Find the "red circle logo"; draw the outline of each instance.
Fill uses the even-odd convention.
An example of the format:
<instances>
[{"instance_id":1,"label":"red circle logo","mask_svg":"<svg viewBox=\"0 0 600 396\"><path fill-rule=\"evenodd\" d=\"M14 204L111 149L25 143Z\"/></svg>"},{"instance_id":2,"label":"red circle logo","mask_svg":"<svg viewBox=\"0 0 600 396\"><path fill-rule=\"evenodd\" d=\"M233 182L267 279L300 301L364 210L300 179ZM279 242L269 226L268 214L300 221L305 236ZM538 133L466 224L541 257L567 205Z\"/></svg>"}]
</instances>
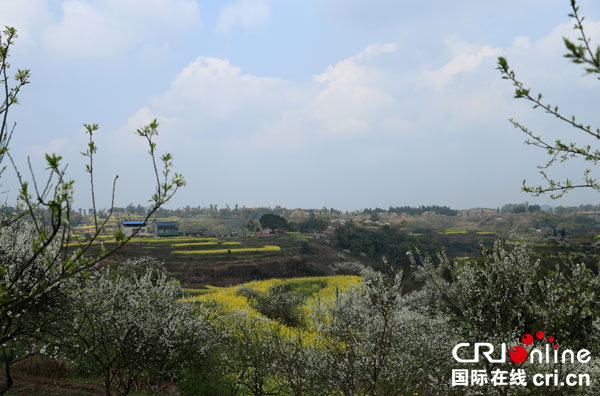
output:
<instances>
[{"instance_id":1,"label":"red circle logo","mask_svg":"<svg viewBox=\"0 0 600 396\"><path fill-rule=\"evenodd\" d=\"M527 351L521 346L516 346L510 349L510 357L512 361L518 364L522 363L526 360L527 356Z\"/></svg>"}]
</instances>

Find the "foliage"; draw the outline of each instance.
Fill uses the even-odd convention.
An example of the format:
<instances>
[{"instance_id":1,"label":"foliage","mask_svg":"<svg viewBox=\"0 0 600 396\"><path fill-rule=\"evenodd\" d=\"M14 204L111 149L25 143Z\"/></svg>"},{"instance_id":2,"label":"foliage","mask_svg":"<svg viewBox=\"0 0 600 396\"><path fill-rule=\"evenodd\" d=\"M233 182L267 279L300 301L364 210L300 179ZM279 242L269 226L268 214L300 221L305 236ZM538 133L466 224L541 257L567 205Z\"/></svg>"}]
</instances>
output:
<instances>
[{"instance_id":1,"label":"foliage","mask_svg":"<svg viewBox=\"0 0 600 396\"><path fill-rule=\"evenodd\" d=\"M482 248L482 258L476 261L452 262L443 254L439 254L439 266L435 266L430 257L421 257L420 261L411 253L411 259L425 283L418 302L448 317L451 330L464 342L487 342L497 345L504 343L520 344L522 335L542 329L557 340L562 348L580 349L585 348L591 351L592 355L597 355L599 346L596 334L600 316L600 305L594 300L600 291L599 277L581 265L566 263L554 273L547 273L540 265L540 261L532 259L530 247L523 243L497 240L492 249ZM572 367L561 367L552 363L543 368L526 363L524 365L532 374L537 370L549 372L560 368L561 379L567 373L590 369L576 364ZM515 389L508 391L498 387L490 387L485 394L533 394L546 395L550 390L546 388L530 387L520 393ZM492 370L501 366L486 360L483 368L490 374ZM570 388L567 394L574 394L587 390ZM551 389L559 395L561 389Z\"/></svg>"},{"instance_id":2,"label":"foliage","mask_svg":"<svg viewBox=\"0 0 600 396\"><path fill-rule=\"evenodd\" d=\"M410 235L399 227L395 226L385 226L374 229L370 229L350 223L339 227L335 231L335 238L338 246L344 249L348 249L354 254L363 254L370 258L379 260L383 256L387 257L392 264L407 268L409 265L409 261L406 256L405 252L416 246L426 251L435 251L440 250L440 246L430 239L418 239Z\"/></svg>"},{"instance_id":3,"label":"foliage","mask_svg":"<svg viewBox=\"0 0 600 396\"><path fill-rule=\"evenodd\" d=\"M600 229L600 222L593 217L581 215L563 215L546 212L536 212L531 218L531 227L538 229L556 229L565 228L565 230L571 234L577 232L587 230L596 230Z\"/></svg>"},{"instance_id":4,"label":"foliage","mask_svg":"<svg viewBox=\"0 0 600 396\"><path fill-rule=\"evenodd\" d=\"M243 296L249 301L251 306L266 317L271 319L280 321L286 325L296 327L300 325L302 320L300 306L305 300L296 294L291 293L292 289L288 283L282 283L270 288L267 293L262 293L247 286L243 286L238 290L238 294Z\"/></svg>"},{"instance_id":5,"label":"foliage","mask_svg":"<svg viewBox=\"0 0 600 396\"><path fill-rule=\"evenodd\" d=\"M590 167L583 172L583 182L575 185L569 177L563 181L557 181L548 176L546 170L556 163L561 163L574 158L579 158L596 165L600 159L600 151L587 144L579 143L575 141L567 142L558 139L554 142L549 141L541 135L537 134L532 130L511 118L510 123L528 136L526 143L540 148L547 152L549 158L547 162L538 167L546 185L532 186L526 185L526 181L523 182L523 190L537 196L549 192L552 198L559 198L569 191L576 188L591 188L600 192L600 183L592 176ZM539 108L577 130L578 132L600 140L600 127L593 127L577 121L574 115L568 116L560 112L558 106L542 102L542 94L532 92L531 88L525 88L524 83L517 79L515 72L509 66L505 57L499 57L497 69L501 72L502 78L510 81L515 89L514 94L516 99L523 99L532 103L534 109ZM584 65L585 72L589 74L597 74L600 80L600 45L594 51L585 33L583 23L585 17L579 16L579 9L575 0L571 0L572 13L568 14L575 22L574 28L579 34L578 42L573 42L566 38L563 38L567 52L564 56L576 64Z\"/></svg>"},{"instance_id":6,"label":"foliage","mask_svg":"<svg viewBox=\"0 0 600 396\"><path fill-rule=\"evenodd\" d=\"M304 233L317 232L321 232L327 229L331 221L328 217L318 217L313 214L307 219L296 222L291 222L289 227L300 232Z\"/></svg>"},{"instance_id":7,"label":"foliage","mask_svg":"<svg viewBox=\"0 0 600 396\"><path fill-rule=\"evenodd\" d=\"M330 299L334 297L337 290L342 290L353 284L362 282L360 278L356 276L327 276L325 277L310 277L290 278L285 280L279 279L273 279L249 282L243 285L257 292L266 294L270 289L282 284L285 282L293 292L307 298L307 297L324 299ZM221 313L230 313L237 310L246 310L255 316L259 316L259 312L253 309L248 300L239 293L241 286L236 286L223 288L211 286L207 286L200 295L186 298L183 301L197 301L207 303L217 304ZM305 302L310 304L310 298Z\"/></svg>"},{"instance_id":8,"label":"foliage","mask_svg":"<svg viewBox=\"0 0 600 396\"><path fill-rule=\"evenodd\" d=\"M81 243L72 240L72 211L74 181L67 178L66 167L62 162L62 157L53 153L45 156L48 172L45 183L38 183L29 163L31 181L26 180L18 169L9 149L9 144L16 126L9 121L9 111L18 101L18 96L22 88L29 83L30 71L18 69L11 82L8 59L17 34L14 28L6 27L0 34L0 90L4 96L0 106L0 176L6 167L4 161L7 157L15 171L19 185L18 201L13 210L4 212L0 220L0 238L2 242L0 250L0 343L3 352L0 358L5 370L5 382L0 385L0 394L6 392L13 384L9 367L15 362L37 352L43 334L47 324L51 324L54 311L61 308L60 300L75 278L88 276L88 271L110 256L131 239L118 232L114 234L115 244L110 248L90 249L104 230L112 214L112 204L102 221L96 208L94 185L94 157L98 149L92 137L99 129L98 124L83 124L89 139L86 151L82 153L88 160L85 170L89 174L94 225L88 242ZM172 175L172 157L168 152L158 157L155 140L159 123L155 120L136 132L147 141L156 180L156 189L150 200L150 205L145 220L172 198L178 189L185 184L183 177L176 173ZM117 177L113 181L111 202L114 202Z\"/></svg>"},{"instance_id":9,"label":"foliage","mask_svg":"<svg viewBox=\"0 0 600 396\"><path fill-rule=\"evenodd\" d=\"M260 248L245 248L223 249L201 250L178 250L172 251L173 254L194 255L220 254L246 253L274 252L280 252L281 248L278 246L267 245Z\"/></svg>"},{"instance_id":10,"label":"foliage","mask_svg":"<svg viewBox=\"0 0 600 396\"><path fill-rule=\"evenodd\" d=\"M168 280L165 274L149 269L142 275L130 277L110 275L108 271L93 277L69 295L70 306L55 342L69 358L80 361L80 365L91 367L92 374L102 373L106 395L110 395L113 387L121 394L128 394L139 381L145 380L149 383L159 383L171 370L184 368L192 361L200 361L210 348L211 331L208 323L193 314L191 305L177 302L183 291L179 285ZM135 265L143 265L147 260L141 259Z\"/></svg>"},{"instance_id":11,"label":"foliage","mask_svg":"<svg viewBox=\"0 0 600 396\"><path fill-rule=\"evenodd\" d=\"M372 209L370 208L363 209L363 213L368 214L386 213L405 214L414 216L415 215L421 215L426 212L432 212L438 214L451 216L455 216L460 212L446 206L428 205L422 205L418 207L405 206L393 207L391 206L386 210L379 208Z\"/></svg>"},{"instance_id":12,"label":"foliage","mask_svg":"<svg viewBox=\"0 0 600 396\"><path fill-rule=\"evenodd\" d=\"M275 230L276 228L283 229L288 229L288 224L287 220L283 217L279 215L271 213L268 213L261 216L259 220L261 227L268 229Z\"/></svg>"},{"instance_id":13,"label":"foliage","mask_svg":"<svg viewBox=\"0 0 600 396\"><path fill-rule=\"evenodd\" d=\"M402 295L401 272L391 280L386 280L381 273L372 272L364 283L337 293L334 301L321 303L314 309L312 321L318 332L318 345L323 354L323 370L326 383L332 393L344 395L386 395L413 394L424 388L436 393L447 388L447 381L443 380L450 374L448 354L450 341L445 334L445 323L443 319L429 317L421 312L409 309L408 298Z\"/></svg>"},{"instance_id":14,"label":"foliage","mask_svg":"<svg viewBox=\"0 0 600 396\"><path fill-rule=\"evenodd\" d=\"M506 204L502 206L501 210L505 213L512 213L514 214L530 212L537 212L541 211L541 207L538 205L529 205L529 203L525 202L526 203L518 204Z\"/></svg>"}]
</instances>

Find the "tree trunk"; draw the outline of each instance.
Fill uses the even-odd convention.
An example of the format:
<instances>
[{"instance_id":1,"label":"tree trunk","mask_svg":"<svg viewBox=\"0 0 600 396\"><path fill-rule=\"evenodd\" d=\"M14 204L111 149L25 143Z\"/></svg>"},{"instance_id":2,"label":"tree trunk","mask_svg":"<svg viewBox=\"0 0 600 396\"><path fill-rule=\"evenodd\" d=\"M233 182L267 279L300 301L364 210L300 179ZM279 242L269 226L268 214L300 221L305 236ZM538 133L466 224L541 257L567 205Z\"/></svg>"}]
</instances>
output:
<instances>
[{"instance_id":1,"label":"tree trunk","mask_svg":"<svg viewBox=\"0 0 600 396\"><path fill-rule=\"evenodd\" d=\"M13 384L13 381L10 372L10 366L7 362L5 365L5 374L6 378L4 383L0 386L0 396L5 394L10 388Z\"/></svg>"}]
</instances>

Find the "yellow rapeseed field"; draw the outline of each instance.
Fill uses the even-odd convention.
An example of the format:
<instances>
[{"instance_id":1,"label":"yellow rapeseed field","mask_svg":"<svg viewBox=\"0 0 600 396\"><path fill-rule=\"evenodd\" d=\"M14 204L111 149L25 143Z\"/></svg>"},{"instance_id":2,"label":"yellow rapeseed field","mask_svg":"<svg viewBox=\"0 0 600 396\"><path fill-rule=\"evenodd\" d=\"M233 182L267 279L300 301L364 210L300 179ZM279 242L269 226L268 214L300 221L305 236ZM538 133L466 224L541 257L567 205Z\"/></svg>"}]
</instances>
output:
<instances>
[{"instance_id":1,"label":"yellow rapeseed field","mask_svg":"<svg viewBox=\"0 0 600 396\"><path fill-rule=\"evenodd\" d=\"M254 252L280 252L281 248L279 246L267 245L261 248L244 248L224 249L202 250L191 250L189 251L177 250L170 252L173 254L196 255L215 254L239 253Z\"/></svg>"},{"instance_id":2,"label":"yellow rapeseed field","mask_svg":"<svg viewBox=\"0 0 600 396\"><path fill-rule=\"evenodd\" d=\"M188 293L196 295L180 300L184 302L202 302L216 305L219 314L224 315L244 311L249 319L261 319L260 323L269 328L276 329L283 335L290 337L302 336L303 343L311 344L316 347L319 342L315 329L306 329L290 327L282 324L277 321L267 318L253 308L245 297L237 295L241 285L230 287L222 287L208 286L204 289L186 289ZM362 283L362 277L342 275L341 276L304 277L285 279L274 279L248 282L244 285L259 292L267 293L271 288L285 283L293 288L308 289L312 290L314 285L318 285L318 289L307 297L301 309L308 313L317 302L326 303L331 302L335 297L336 291L345 289L353 285Z\"/></svg>"},{"instance_id":3,"label":"yellow rapeseed field","mask_svg":"<svg viewBox=\"0 0 600 396\"><path fill-rule=\"evenodd\" d=\"M336 276L310 277L303 277L284 279L273 279L249 282L244 285L256 291L267 293L272 287L285 283L291 286L302 286L303 283L314 283L317 281L323 283L323 287L310 296L306 301L305 306L310 305L316 299L330 299L334 297L337 290L342 290L348 287L352 284L358 284L362 282L362 278L358 276L344 275ZM229 312L240 309L247 310L252 310L246 298L242 296L238 296L237 293L241 285L229 287L218 287L209 285L204 289L188 289L185 291L196 294L201 294L195 296L183 299L182 301L202 301L206 302L211 301L216 303L223 312Z\"/></svg>"},{"instance_id":4,"label":"yellow rapeseed field","mask_svg":"<svg viewBox=\"0 0 600 396\"><path fill-rule=\"evenodd\" d=\"M212 242L199 242L181 243L171 244L171 247L177 247L196 246L213 246L218 245L218 242L214 241L210 241Z\"/></svg>"}]
</instances>

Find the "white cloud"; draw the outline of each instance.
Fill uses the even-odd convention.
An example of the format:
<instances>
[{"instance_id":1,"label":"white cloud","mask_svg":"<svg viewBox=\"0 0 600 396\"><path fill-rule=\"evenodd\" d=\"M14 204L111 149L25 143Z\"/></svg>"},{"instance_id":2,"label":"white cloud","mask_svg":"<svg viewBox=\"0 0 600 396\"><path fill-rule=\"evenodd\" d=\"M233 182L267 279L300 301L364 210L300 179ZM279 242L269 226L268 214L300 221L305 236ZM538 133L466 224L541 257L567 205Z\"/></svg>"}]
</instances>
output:
<instances>
[{"instance_id":1,"label":"white cloud","mask_svg":"<svg viewBox=\"0 0 600 396\"><path fill-rule=\"evenodd\" d=\"M167 40L171 34L187 30L200 23L200 16L197 4L194 0L102 0L98 1L82 0L65 0L62 5L62 14L58 22L47 27L42 38L43 45L52 55L67 60L81 59L90 60L100 60L122 55L146 43Z\"/></svg>"},{"instance_id":2,"label":"white cloud","mask_svg":"<svg viewBox=\"0 0 600 396\"><path fill-rule=\"evenodd\" d=\"M258 116L274 112L286 99L286 89L289 84L278 78L262 77L242 73L242 69L236 66L231 65L228 60L201 56L187 66L176 76L167 92L150 100L151 105L155 108L163 109L169 114L186 117L191 121L226 122L243 114L247 116L254 114Z\"/></svg>"},{"instance_id":3,"label":"white cloud","mask_svg":"<svg viewBox=\"0 0 600 396\"><path fill-rule=\"evenodd\" d=\"M154 115L148 107L142 107L127 120L126 123L117 129L112 136L107 139L103 139L105 143L110 144L110 142L120 142L115 147L118 151L131 153L133 151L140 152L147 151L147 143L144 139L137 135L136 131L149 123L156 118L161 118L161 123L165 123L167 117L158 117Z\"/></svg>"},{"instance_id":4,"label":"white cloud","mask_svg":"<svg viewBox=\"0 0 600 396\"><path fill-rule=\"evenodd\" d=\"M65 151L70 151L71 147L71 143L68 138L60 137L52 140L45 145L39 145L39 144L31 146L29 150L28 155L33 158L44 158L45 154L50 154L54 153L58 155L64 155Z\"/></svg>"},{"instance_id":5,"label":"white cloud","mask_svg":"<svg viewBox=\"0 0 600 396\"><path fill-rule=\"evenodd\" d=\"M469 50L455 56L443 66L436 70L427 70L423 72L420 78L420 82L424 85L434 88L440 88L452 82L455 76L464 72L471 72L481 65L485 58L499 56L503 51L499 48L494 48L488 45L480 46L474 50Z\"/></svg>"},{"instance_id":6,"label":"white cloud","mask_svg":"<svg viewBox=\"0 0 600 396\"><path fill-rule=\"evenodd\" d=\"M374 169L420 169L418 175L402 175L404 183L413 184L428 178L450 180L458 173L463 180L483 179L487 164L502 164L507 174L523 174L519 167L530 166L533 170L544 154L522 147L523 138L508 125L506 119L512 116L528 121L528 106L512 99L510 84L502 80L495 68L495 56L506 54L518 64L526 57L534 56L530 63L540 63L552 71L558 67L550 59L561 59L561 52L542 55L544 39L531 41L526 37L516 37L511 47L503 50L489 45L447 41L449 53L436 70L425 70L403 64L403 52L394 44L373 43L358 53L326 67L310 81L296 82L279 78L252 75L225 59L201 56L186 66L174 79L164 93L153 97L120 130L121 136L115 139L130 147L135 139L131 132L154 116L162 122L160 148L176 153L178 169L203 169L215 166L228 175L210 179L204 172L186 173L191 186L203 189L209 185L235 193L235 182L223 186L222 179L240 178L239 183L255 187L253 176L266 166L278 165L271 171L279 177L289 171L298 179L304 174L294 164L315 168L313 172L338 172L337 162L349 172L370 172ZM140 145L134 165L145 163ZM505 160L515 155L526 155L524 162ZM566 83L577 81L581 74L568 76ZM427 85L436 89L422 89L424 76L428 76ZM520 178L514 183L518 191Z\"/></svg>"},{"instance_id":7,"label":"white cloud","mask_svg":"<svg viewBox=\"0 0 600 396\"><path fill-rule=\"evenodd\" d=\"M32 45L37 35L41 29L52 21L52 16L48 8L48 0L0 0L0 8L2 11L0 14L0 27L9 26L16 28L19 39L19 47L21 47L21 43Z\"/></svg>"},{"instance_id":8,"label":"white cloud","mask_svg":"<svg viewBox=\"0 0 600 396\"><path fill-rule=\"evenodd\" d=\"M224 7L220 12L216 29L220 32L228 32L236 27L247 28L253 28L266 22L270 17L270 0L235 0Z\"/></svg>"},{"instance_id":9,"label":"white cloud","mask_svg":"<svg viewBox=\"0 0 600 396\"><path fill-rule=\"evenodd\" d=\"M316 75L313 82L293 82L274 77L263 77L244 73L240 67L233 65L226 59L201 56L189 64L175 77L167 91L149 99L149 105L141 109L120 129L123 133L144 122L153 114L158 114L159 121L167 120L170 139L184 145L188 143L192 145L199 139L209 144L221 144L247 151L249 147L266 148L284 147L291 148L304 146L325 139L344 139L371 133L387 133L403 129L406 123L398 113L398 105L382 71L377 65L378 56L396 52L396 45L375 43L370 45L360 52L326 68L323 73Z\"/></svg>"},{"instance_id":10,"label":"white cloud","mask_svg":"<svg viewBox=\"0 0 600 396\"><path fill-rule=\"evenodd\" d=\"M315 81L325 85L308 106L307 116L314 119L321 133L327 135L341 137L345 135L353 135L365 133L375 130L378 125L379 119L384 117L397 103L393 94L389 92L385 84L380 78L381 73L379 68L370 61L377 55L396 52L397 48L395 44L391 43L384 44L375 43L368 46L364 51L343 60L332 66L328 66L325 72L314 77Z\"/></svg>"}]
</instances>

